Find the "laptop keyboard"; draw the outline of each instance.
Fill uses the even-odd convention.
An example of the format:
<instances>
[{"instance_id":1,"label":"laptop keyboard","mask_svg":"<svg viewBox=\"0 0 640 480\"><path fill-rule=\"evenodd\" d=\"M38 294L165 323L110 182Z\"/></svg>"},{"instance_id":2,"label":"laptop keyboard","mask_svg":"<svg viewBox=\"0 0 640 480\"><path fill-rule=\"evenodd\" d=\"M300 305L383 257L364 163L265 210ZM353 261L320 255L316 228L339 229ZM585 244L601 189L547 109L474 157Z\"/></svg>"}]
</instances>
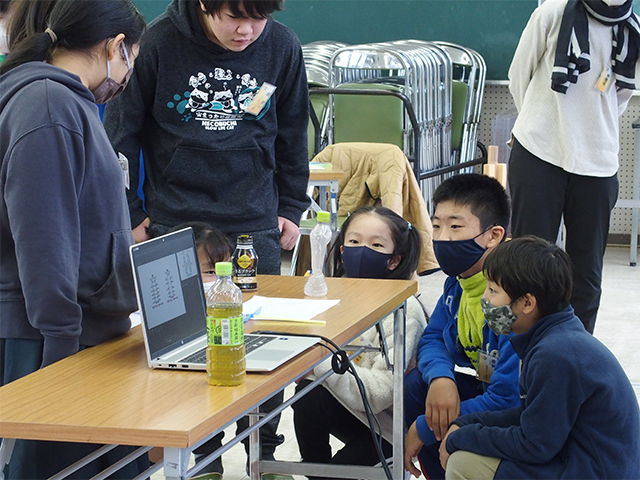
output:
<instances>
[{"instance_id":1,"label":"laptop keyboard","mask_svg":"<svg viewBox=\"0 0 640 480\"><path fill-rule=\"evenodd\" d=\"M278 337L272 336L252 335L250 336L245 336L245 354L249 354L249 353L257 348L270 342L271 341L276 339Z\"/></svg>"},{"instance_id":2,"label":"laptop keyboard","mask_svg":"<svg viewBox=\"0 0 640 480\"><path fill-rule=\"evenodd\" d=\"M206 347L197 351L178 361L178 363L183 363L202 364L206 364Z\"/></svg>"},{"instance_id":3,"label":"laptop keyboard","mask_svg":"<svg viewBox=\"0 0 640 480\"><path fill-rule=\"evenodd\" d=\"M276 339L277 337L273 336L251 335L247 335L245 338L245 355L259 347L268 343L271 341ZM206 347L200 350L199 350L180 360L179 363L206 364Z\"/></svg>"}]
</instances>

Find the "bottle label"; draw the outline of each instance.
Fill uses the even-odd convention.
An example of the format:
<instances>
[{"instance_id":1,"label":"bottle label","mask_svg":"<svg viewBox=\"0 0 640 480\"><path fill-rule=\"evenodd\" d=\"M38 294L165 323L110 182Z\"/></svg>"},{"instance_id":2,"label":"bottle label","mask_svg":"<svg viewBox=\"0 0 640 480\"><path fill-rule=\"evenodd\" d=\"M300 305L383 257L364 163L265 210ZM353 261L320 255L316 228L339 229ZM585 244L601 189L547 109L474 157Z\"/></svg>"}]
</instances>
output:
<instances>
[{"instance_id":1,"label":"bottle label","mask_svg":"<svg viewBox=\"0 0 640 480\"><path fill-rule=\"evenodd\" d=\"M233 276L233 282L242 290L253 290L257 289L257 262L258 258L255 251L252 247L246 248L242 247L238 247L234 253L233 260L234 265Z\"/></svg>"},{"instance_id":2,"label":"bottle label","mask_svg":"<svg viewBox=\"0 0 640 480\"><path fill-rule=\"evenodd\" d=\"M240 268L245 269L252 267L253 263L253 259L248 256L250 255L244 254L243 254L238 257L237 263Z\"/></svg>"},{"instance_id":3,"label":"bottle label","mask_svg":"<svg viewBox=\"0 0 640 480\"><path fill-rule=\"evenodd\" d=\"M234 346L240 345L244 343L244 336L243 315L227 318L218 318L207 315L207 335L208 345L213 346L219 345Z\"/></svg>"}]
</instances>

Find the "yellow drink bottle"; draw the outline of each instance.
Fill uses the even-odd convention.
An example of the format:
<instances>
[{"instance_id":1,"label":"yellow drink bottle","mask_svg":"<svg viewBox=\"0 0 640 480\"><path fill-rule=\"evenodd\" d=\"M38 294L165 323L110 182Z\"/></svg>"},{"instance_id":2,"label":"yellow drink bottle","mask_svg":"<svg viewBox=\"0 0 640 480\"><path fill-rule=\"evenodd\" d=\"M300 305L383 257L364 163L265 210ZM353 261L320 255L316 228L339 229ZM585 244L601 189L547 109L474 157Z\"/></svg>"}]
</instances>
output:
<instances>
[{"instance_id":1,"label":"yellow drink bottle","mask_svg":"<svg viewBox=\"0 0 640 480\"><path fill-rule=\"evenodd\" d=\"M207 293L207 336L208 340L206 369L208 383L212 385L222 385L229 386L238 385L244 382L246 374L244 336L242 308L242 291L232 282L232 264L228 262L217 262L215 266L217 280Z\"/></svg>"}]
</instances>

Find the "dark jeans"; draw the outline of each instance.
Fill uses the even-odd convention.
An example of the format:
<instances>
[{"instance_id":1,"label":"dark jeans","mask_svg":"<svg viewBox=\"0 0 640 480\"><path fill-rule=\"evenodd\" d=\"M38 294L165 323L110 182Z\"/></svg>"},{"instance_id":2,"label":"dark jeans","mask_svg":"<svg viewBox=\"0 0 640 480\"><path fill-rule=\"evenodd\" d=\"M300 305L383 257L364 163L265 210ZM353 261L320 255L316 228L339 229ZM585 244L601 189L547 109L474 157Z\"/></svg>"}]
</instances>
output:
<instances>
[{"instance_id":1,"label":"dark jeans","mask_svg":"<svg viewBox=\"0 0 640 480\"><path fill-rule=\"evenodd\" d=\"M425 404L428 391L428 385L424 382L421 372L415 367L405 376L404 383L405 411L405 421L407 426L412 425L418 417L425 414ZM418 457L424 471L428 476L428 478L432 480L445 478L445 473L440 464L439 455L439 451L440 442L433 436L431 440L422 438L425 444L419 453ZM462 374L455 372L455 381L457 385L461 401L472 398L483 393L482 383L472 376Z\"/></svg>"},{"instance_id":2,"label":"dark jeans","mask_svg":"<svg viewBox=\"0 0 640 480\"><path fill-rule=\"evenodd\" d=\"M372 438L370 429L351 413L325 388L318 386L292 405L294 416L294 426L301 456L303 462L320 463L362 465L375 465L380 462ZM344 447L333 455L329 441L330 434L344 443ZM383 454L388 458L392 453L392 445L383 440ZM305 379L296 388L296 392L307 386L311 381Z\"/></svg>"},{"instance_id":3,"label":"dark jeans","mask_svg":"<svg viewBox=\"0 0 640 480\"><path fill-rule=\"evenodd\" d=\"M5 479L44 479L48 478L98 449L101 445L81 443L17 440L9 464L4 468ZM0 385L7 384L39 369L42 360L43 340L11 339L0 339ZM119 446L72 474L69 479L86 479L94 476L134 451L136 447ZM123 479L133 478L150 466L146 454L116 472L108 478Z\"/></svg>"},{"instance_id":4,"label":"dark jeans","mask_svg":"<svg viewBox=\"0 0 640 480\"><path fill-rule=\"evenodd\" d=\"M509 184L512 201L512 231L514 238L532 234L554 243L557 238L562 217L566 228L565 249L571 259L573 271L573 286L571 302L576 314L589 332L593 333L600 301L603 263L610 223L610 215L618 196L618 183L617 174L611 177L595 177L572 174L537 158L515 141L509 163Z\"/></svg>"}]
</instances>

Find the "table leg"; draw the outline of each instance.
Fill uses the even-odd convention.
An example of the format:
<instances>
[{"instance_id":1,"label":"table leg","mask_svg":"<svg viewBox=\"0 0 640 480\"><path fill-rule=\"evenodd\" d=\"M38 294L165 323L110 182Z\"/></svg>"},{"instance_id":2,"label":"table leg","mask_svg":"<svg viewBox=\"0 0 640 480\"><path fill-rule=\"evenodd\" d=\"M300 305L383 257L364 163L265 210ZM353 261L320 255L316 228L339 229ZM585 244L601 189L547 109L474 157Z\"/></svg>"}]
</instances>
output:
<instances>
[{"instance_id":1,"label":"table leg","mask_svg":"<svg viewBox=\"0 0 640 480\"><path fill-rule=\"evenodd\" d=\"M191 452L189 449L183 448L174 448L166 447L164 450L164 475L166 480L176 480L184 478L187 471Z\"/></svg>"},{"instance_id":2,"label":"table leg","mask_svg":"<svg viewBox=\"0 0 640 480\"><path fill-rule=\"evenodd\" d=\"M260 480L260 444L259 427L250 433L249 440L249 475L251 480ZM257 423L260 418L259 410L257 407L253 412L249 414L249 427L251 427Z\"/></svg>"},{"instance_id":3,"label":"table leg","mask_svg":"<svg viewBox=\"0 0 640 480\"><path fill-rule=\"evenodd\" d=\"M329 182L329 189L330 193L329 197L330 224L332 231L336 232L338 228L337 214L338 208L337 196L338 192L338 180Z\"/></svg>"},{"instance_id":4,"label":"table leg","mask_svg":"<svg viewBox=\"0 0 640 480\"><path fill-rule=\"evenodd\" d=\"M393 374L394 382L393 407L393 480L404 480L404 393L403 384L405 367L406 365L405 354L406 302L398 309L394 313L394 364Z\"/></svg>"},{"instance_id":5,"label":"table leg","mask_svg":"<svg viewBox=\"0 0 640 480\"><path fill-rule=\"evenodd\" d=\"M9 463L13 450L16 439L11 439L5 438L0 441L0 480L4 480L4 476L3 472L5 467Z\"/></svg>"}]
</instances>

